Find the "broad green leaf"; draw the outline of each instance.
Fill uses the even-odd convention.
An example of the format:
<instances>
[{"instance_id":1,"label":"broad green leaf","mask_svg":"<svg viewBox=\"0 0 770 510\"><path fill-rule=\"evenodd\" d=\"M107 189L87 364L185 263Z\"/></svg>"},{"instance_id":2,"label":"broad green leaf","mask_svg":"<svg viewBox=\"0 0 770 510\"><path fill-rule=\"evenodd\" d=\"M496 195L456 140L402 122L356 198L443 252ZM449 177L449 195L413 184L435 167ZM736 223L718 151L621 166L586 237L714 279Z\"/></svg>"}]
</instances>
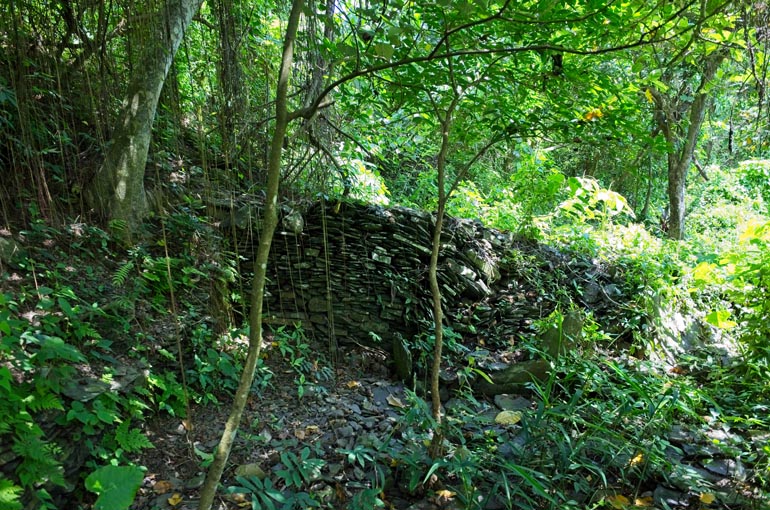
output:
<instances>
[{"instance_id":1,"label":"broad green leaf","mask_svg":"<svg viewBox=\"0 0 770 510\"><path fill-rule=\"evenodd\" d=\"M135 497L136 493L144 478L144 472L137 466L116 466L108 465L100 468L89 475L84 483L88 490L97 494L98 498L93 506L94 510L123 510L129 508Z\"/></svg>"},{"instance_id":2,"label":"broad green leaf","mask_svg":"<svg viewBox=\"0 0 770 510\"><path fill-rule=\"evenodd\" d=\"M693 277L696 283L702 285L706 285L716 282L715 271L717 267L715 264L708 262L702 262L697 265L693 271Z\"/></svg>"},{"instance_id":3,"label":"broad green leaf","mask_svg":"<svg viewBox=\"0 0 770 510\"><path fill-rule=\"evenodd\" d=\"M86 358L83 355L77 348L68 344L61 338L47 335L39 335L39 341L41 348L39 352L35 355L36 359L40 362L51 360L63 360L75 362L84 362Z\"/></svg>"},{"instance_id":4,"label":"broad green leaf","mask_svg":"<svg viewBox=\"0 0 770 510\"><path fill-rule=\"evenodd\" d=\"M706 315L705 320L711 325L720 329L729 329L738 325L735 321L728 320L730 316L730 312L725 310L715 310Z\"/></svg>"},{"instance_id":5,"label":"broad green leaf","mask_svg":"<svg viewBox=\"0 0 770 510\"><path fill-rule=\"evenodd\" d=\"M57 300L60 308L68 318L74 318L75 314L72 308L67 300L60 296Z\"/></svg>"}]
</instances>

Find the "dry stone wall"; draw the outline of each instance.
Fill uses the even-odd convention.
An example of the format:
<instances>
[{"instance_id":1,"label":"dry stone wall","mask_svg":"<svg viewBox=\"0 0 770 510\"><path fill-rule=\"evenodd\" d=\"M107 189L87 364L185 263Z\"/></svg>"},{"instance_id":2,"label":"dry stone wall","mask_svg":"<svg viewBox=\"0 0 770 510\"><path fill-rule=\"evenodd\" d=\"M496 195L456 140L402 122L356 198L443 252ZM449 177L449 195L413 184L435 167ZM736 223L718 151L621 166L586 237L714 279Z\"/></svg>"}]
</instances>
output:
<instances>
[{"instance_id":1,"label":"dry stone wall","mask_svg":"<svg viewBox=\"0 0 770 510\"><path fill-rule=\"evenodd\" d=\"M305 330L341 343L353 342L391 352L393 341L400 335L406 339L428 327L432 318L430 292L427 279L431 240L435 219L430 213L401 207L385 208L380 206L343 202L317 202L302 210L285 207L272 247L264 311L267 324L302 324ZM508 344L518 335L533 333L532 322L548 315L559 305L581 300L584 293L593 302L582 302L600 316L618 300L603 299L608 292L617 293L620 286L611 281L603 269L589 261L566 255L533 242L517 240L511 234L484 227L479 221L448 218L443 232L438 272L448 324L467 339L483 337L485 345ZM260 227L260 208L248 205L235 212L222 226L236 234L238 253L247 261L252 260Z\"/></svg>"}]
</instances>

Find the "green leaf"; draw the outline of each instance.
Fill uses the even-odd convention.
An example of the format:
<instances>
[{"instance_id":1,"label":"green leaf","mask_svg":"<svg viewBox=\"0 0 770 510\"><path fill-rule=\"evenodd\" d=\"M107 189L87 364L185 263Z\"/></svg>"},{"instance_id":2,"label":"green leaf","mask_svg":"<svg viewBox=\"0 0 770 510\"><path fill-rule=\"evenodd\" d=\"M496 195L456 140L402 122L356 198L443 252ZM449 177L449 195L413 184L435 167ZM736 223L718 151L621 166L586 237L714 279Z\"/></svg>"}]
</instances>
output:
<instances>
[{"instance_id":1,"label":"green leaf","mask_svg":"<svg viewBox=\"0 0 770 510\"><path fill-rule=\"evenodd\" d=\"M83 362L86 360L79 350L68 344L61 338L47 335L39 335L41 349L36 355L36 359L38 363L50 360L61 360L75 362Z\"/></svg>"},{"instance_id":2,"label":"green leaf","mask_svg":"<svg viewBox=\"0 0 770 510\"><path fill-rule=\"evenodd\" d=\"M130 424L128 420L125 420L116 430L115 436L118 443L122 449L129 453L141 451L142 449L149 448L154 448L154 446L146 436L137 428L130 428Z\"/></svg>"},{"instance_id":3,"label":"green leaf","mask_svg":"<svg viewBox=\"0 0 770 510\"><path fill-rule=\"evenodd\" d=\"M0 478L0 508L8 510L19 510L23 508L22 504L19 502L19 498L23 491L22 488L17 486L10 481L4 478Z\"/></svg>"},{"instance_id":4,"label":"green leaf","mask_svg":"<svg viewBox=\"0 0 770 510\"><path fill-rule=\"evenodd\" d=\"M144 472L137 466L116 466L108 465L100 468L89 475L85 482L86 488L90 491L95 493L99 496L93 506L94 510L121 510L128 509L135 497L136 493L144 478Z\"/></svg>"},{"instance_id":5,"label":"green leaf","mask_svg":"<svg viewBox=\"0 0 770 510\"><path fill-rule=\"evenodd\" d=\"M70 318L74 318L76 314L74 312L72 308L67 300L61 297L60 296L57 300L60 308L64 313L66 317Z\"/></svg>"},{"instance_id":6,"label":"green leaf","mask_svg":"<svg viewBox=\"0 0 770 510\"><path fill-rule=\"evenodd\" d=\"M697 284L705 285L713 283L716 281L715 276L715 270L717 266L715 264L708 262L702 262L697 265L693 271L693 278Z\"/></svg>"},{"instance_id":7,"label":"green leaf","mask_svg":"<svg viewBox=\"0 0 770 510\"><path fill-rule=\"evenodd\" d=\"M720 310L718 311L713 311L706 315L705 320L711 325L720 329L729 329L737 326L737 323L728 319L730 316L730 312L725 310Z\"/></svg>"},{"instance_id":8,"label":"green leaf","mask_svg":"<svg viewBox=\"0 0 770 510\"><path fill-rule=\"evenodd\" d=\"M385 43L376 43L374 47L376 55L385 59L389 60L393 57L394 49L392 45Z\"/></svg>"}]
</instances>

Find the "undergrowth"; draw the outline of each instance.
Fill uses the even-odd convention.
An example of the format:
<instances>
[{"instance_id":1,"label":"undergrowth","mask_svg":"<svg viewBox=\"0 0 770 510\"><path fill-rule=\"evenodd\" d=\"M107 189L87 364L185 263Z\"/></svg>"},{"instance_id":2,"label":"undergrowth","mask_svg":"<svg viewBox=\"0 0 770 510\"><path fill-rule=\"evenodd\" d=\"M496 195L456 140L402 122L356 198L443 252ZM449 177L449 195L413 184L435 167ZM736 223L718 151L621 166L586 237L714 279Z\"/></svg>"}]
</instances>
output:
<instances>
[{"instance_id":1,"label":"undergrowth","mask_svg":"<svg viewBox=\"0 0 770 510\"><path fill-rule=\"evenodd\" d=\"M101 229L75 223L59 231L37 221L24 233L27 247L2 274L4 291L0 295L0 444L11 447L1 450L5 459L10 459L13 478L0 477L0 508L17 509L29 504L36 508L58 508L59 494L73 492L82 503L93 500L82 488L97 494L97 508L127 508L143 478L134 463L142 450L154 447L142 427L148 417L160 412L184 417L190 399L200 403L216 402L221 393L235 388L242 366L235 333L216 335L197 301L202 277L228 278L228 272L195 255L202 249L188 244L177 259L166 257L161 245L133 247L117 267L107 261L121 258L121 251ZM136 327L157 322L171 326L156 330L173 338L191 325L191 342L178 351L179 344L160 340L152 328ZM177 225L173 239L194 239L195 225ZM127 482L129 495L104 489L113 486L125 491ZM187 386L180 382L185 369Z\"/></svg>"},{"instance_id":2,"label":"undergrowth","mask_svg":"<svg viewBox=\"0 0 770 510\"><path fill-rule=\"evenodd\" d=\"M495 209L476 187L463 188L466 200L452 203L456 211L479 210L502 225L518 221L530 236L567 246L567 251L596 259L622 283L626 298L620 325L585 321L580 342L562 356L547 357L549 376L522 389L531 404L499 422L492 404L472 391L472 382L487 375L473 363L458 331L447 329L448 354L468 361L452 367L462 375L443 422L446 457L430 459L427 448L437 427L423 394L411 393L390 436L374 442L336 450L339 463L370 472L369 482L344 502L352 510L387 507L388 490L441 502L454 501L460 508L575 509L646 505L658 479L702 498L715 488L672 461L682 448L671 440L671 431L679 425L693 431L729 431L734 443L715 444L747 467L747 481L766 494L770 483L770 448L758 447L752 436L768 429L770 358L768 319L770 228L761 211L766 190L760 179L766 167L753 162L744 178L722 181L758 190L757 198L749 202L757 221L741 225L734 216L709 222L697 209L692 218L705 228L692 243L669 243L634 222L623 198L586 179L561 179L551 168L541 190L556 207L545 221L543 207L535 202ZM122 250L101 230L78 223L57 231L37 220L24 232L27 248L4 273L0 304L0 435L7 446L1 453L13 459L13 476L0 479L0 506L54 508L59 487L75 494L82 504L127 509L142 478L137 456L152 445L142 427L148 417L161 413L184 418L191 402L211 406L236 388L248 332L229 328L232 318L208 315L210 297L235 281L234 263L223 260L205 228L194 219L173 216L156 234L156 242ZM312 491L330 465L321 450L311 448L282 452L281 468L268 478L238 477L228 492L251 495L254 508L331 508L330 498ZM315 351L302 328L281 328L273 332L273 347L292 376L299 403L310 392L321 394L334 373L325 357ZM701 329L693 346L671 350L660 341L667 314L685 313ZM404 340L418 352L430 353L433 339L428 332ZM706 237L725 239L727 228L744 228L733 243L701 243ZM274 375L262 365L255 387L264 388ZM241 306L241 291L222 298L230 306ZM711 206L729 195L703 195L701 203ZM66 470L78 465L82 473L74 478ZM429 356L417 356L416 364L429 364ZM538 325L546 330L556 313ZM618 343L619 338L632 338L632 345ZM85 445L84 451L73 451L71 444ZM67 431L66 441L52 427Z\"/></svg>"}]
</instances>

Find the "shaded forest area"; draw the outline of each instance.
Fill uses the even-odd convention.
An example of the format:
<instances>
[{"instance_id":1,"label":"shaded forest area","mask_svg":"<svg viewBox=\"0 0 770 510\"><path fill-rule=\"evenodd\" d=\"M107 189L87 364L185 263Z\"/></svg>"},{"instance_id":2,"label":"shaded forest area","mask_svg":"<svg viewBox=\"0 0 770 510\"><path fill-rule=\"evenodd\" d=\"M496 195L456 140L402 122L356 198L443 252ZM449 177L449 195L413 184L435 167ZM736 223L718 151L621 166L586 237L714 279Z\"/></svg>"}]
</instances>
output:
<instances>
[{"instance_id":1,"label":"shaded forest area","mask_svg":"<svg viewBox=\"0 0 770 510\"><path fill-rule=\"evenodd\" d=\"M0 12L0 509L385 508L400 509L769 508L770 267L770 106L767 98L770 8L765 1L463 0L406 1L116 0L10 1Z\"/></svg>"}]
</instances>

